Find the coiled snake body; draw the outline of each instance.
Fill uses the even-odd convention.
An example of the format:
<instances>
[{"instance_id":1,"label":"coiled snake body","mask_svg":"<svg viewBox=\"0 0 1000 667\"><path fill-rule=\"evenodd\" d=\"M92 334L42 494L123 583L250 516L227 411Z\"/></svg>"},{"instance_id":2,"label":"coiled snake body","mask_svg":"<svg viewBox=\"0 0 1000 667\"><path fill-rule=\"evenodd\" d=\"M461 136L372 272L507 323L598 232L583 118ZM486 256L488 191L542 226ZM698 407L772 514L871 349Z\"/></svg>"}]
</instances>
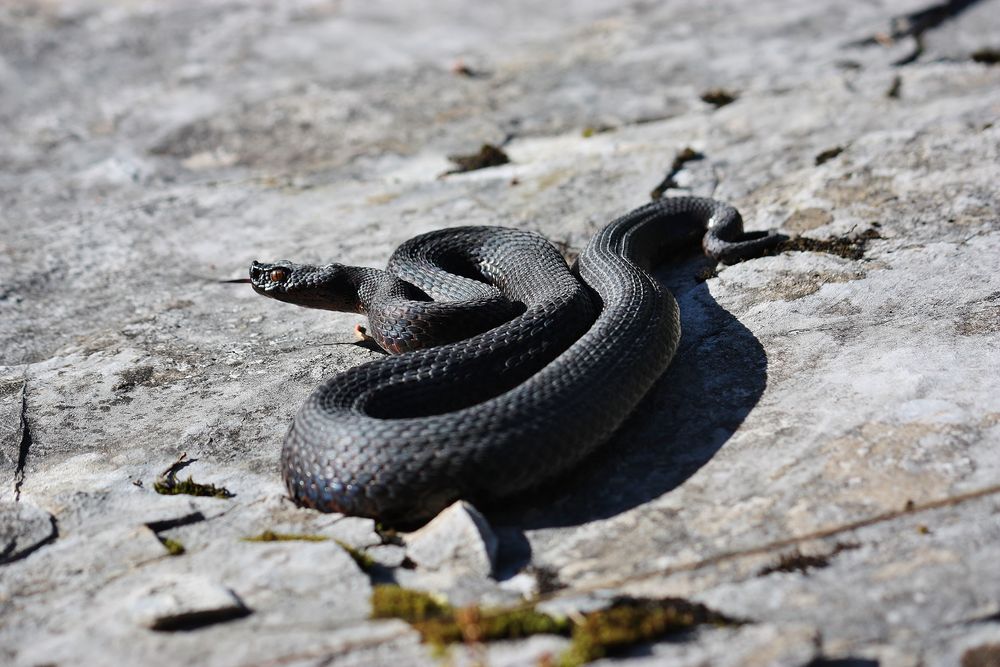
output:
<instances>
[{"instance_id":1,"label":"coiled snake body","mask_svg":"<svg viewBox=\"0 0 1000 667\"><path fill-rule=\"evenodd\" d=\"M676 300L647 272L654 258L700 237L707 255L728 263L759 254L784 238L772 233L744 234L738 211L715 200L686 196L656 201L618 218L599 231L579 257L576 276L546 239L533 233L497 227L462 227L423 234L403 244L392 256L387 271L338 265L314 266L286 262L252 263L250 281L258 293L304 306L367 313L377 342L389 352L403 352L357 366L327 380L307 398L289 429L282 452L283 477L294 500L303 506L396 522L424 521L457 498L486 502L512 496L568 471L612 435L669 364L681 337Z\"/></svg>"}]
</instances>

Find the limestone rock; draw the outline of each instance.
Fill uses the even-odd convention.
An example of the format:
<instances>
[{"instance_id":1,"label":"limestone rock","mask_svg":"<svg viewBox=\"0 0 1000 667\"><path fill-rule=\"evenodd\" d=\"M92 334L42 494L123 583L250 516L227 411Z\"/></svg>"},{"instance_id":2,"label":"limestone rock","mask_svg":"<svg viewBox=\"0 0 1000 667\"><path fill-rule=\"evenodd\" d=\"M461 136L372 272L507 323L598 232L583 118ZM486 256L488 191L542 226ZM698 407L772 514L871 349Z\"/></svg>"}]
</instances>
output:
<instances>
[{"instance_id":1,"label":"limestone rock","mask_svg":"<svg viewBox=\"0 0 1000 667\"><path fill-rule=\"evenodd\" d=\"M699 667L706 664L715 667L801 667L812 663L817 658L820 635L816 628L805 624L790 623L780 627L766 624L752 625L734 629L713 629L698 631L698 641L694 643L676 642L664 642L649 649L640 650L630 663L638 667L654 667L667 664L679 667ZM603 666L617 664L616 660L601 660L592 664Z\"/></svg>"},{"instance_id":2,"label":"limestone rock","mask_svg":"<svg viewBox=\"0 0 1000 667\"><path fill-rule=\"evenodd\" d=\"M550 609L576 610L619 595L685 597L750 623L654 643L620 659L628 662L879 661L883 667L946 664L992 656L1000 608L997 503L1000 492L1000 190L1000 67L993 63L1000 29L999 0L638 2L490 3L426 0L417 11L390 0L192 3L20 0L0 3L0 500L20 499L0 523L9 559L0 566L0 665L148 664L435 665L437 660L404 622L368 620L371 576L432 589L458 604L511 604L539 592ZM607 221L647 201L653 190L726 199L741 211L749 229L803 234L799 249L725 268L678 255L656 273L679 300L683 337L672 366L608 446L558 484L484 510L499 539L495 560L486 531L468 514L437 544L410 545L424 560L412 570L398 546L384 546L373 522L293 507L278 472L282 439L297 408L321 381L378 355L352 344L357 316L296 308L217 281L244 276L251 259L382 266L400 242L431 229L470 224L506 225L539 232L573 254ZM121 605L156 582L195 577L235 592L253 614L186 633L151 632ZM181 473L231 490L232 498L162 496L152 482L182 454L199 460ZM528 662L557 651L566 638L539 637L486 647L490 664ZM448 176L448 155L474 153L485 143L501 146L510 163ZM363 572L335 540L369 551L382 566L376 575ZM885 37L917 16L923 34ZM280 542L247 542L268 530L291 538ZM472 553L446 542L465 535Z\"/></svg>"},{"instance_id":3,"label":"limestone rock","mask_svg":"<svg viewBox=\"0 0 1000 667\"><path fill-rule=\"evenodd\" d=\"M498 544L497 539L485 517L472 505L465 501L458 501L441 512L425 526L406 536L406 552L411 561L419 567L431 570L444 570L454 574L469 574L488 578L493 572Z\"/></svg>"},{"instance_id":4,"label":"limestone rock","mask_svg":"<svg viewBox=\"0 0 1000 667\"><path fill-rule=\"evenodd\" d=\"M57 532L54 520L51 514L26 502L0 502L0 564L22 558L56 537Z\"/></svg>"},{"instance_id":5,"label":"limestone rock","mask_svg":"<svg viewBox=\"0 0 1000 667\"><path fill-rule=\"evenodd\" d=\"M251 613L230 589L206 578L195 576L168 576L151 582L145 587L135 593L129 604L130 613L135 623L151 629L165 631L196 628L244 616Z\"/></svg>"},{"instance_id":6,"label":"limestone rock","mask_svg":"<svg viewBox=\"0 0 1000 667\"><path fill-rule=\"evenodd\" d=\"M22 378L0 376L0 500L11 500L15 499L15 486L20 462L23 434L24 382Z\"/></svg>"}]
</instances>

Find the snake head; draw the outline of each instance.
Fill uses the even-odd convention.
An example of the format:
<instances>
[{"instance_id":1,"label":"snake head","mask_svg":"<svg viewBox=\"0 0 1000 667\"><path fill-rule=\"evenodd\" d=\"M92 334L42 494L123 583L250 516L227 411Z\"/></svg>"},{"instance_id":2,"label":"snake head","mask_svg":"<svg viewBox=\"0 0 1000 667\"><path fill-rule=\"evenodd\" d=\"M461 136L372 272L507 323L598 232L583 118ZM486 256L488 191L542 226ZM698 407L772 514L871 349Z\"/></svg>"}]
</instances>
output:
<instances>
[{"instance_id":1,"label":"snake head","mask_svg":"<svg viewBox=\"0 0 1000 667\"><path fill-rule=\"evenodd\" d=\"M252 262L249 271L251 285L257 293L277 300L307 307L352 312L357 311L357 291L351 287L344 265L332 264L321 266L296 263L284 260L273 262Z\"/></svg>"}]
</instances>

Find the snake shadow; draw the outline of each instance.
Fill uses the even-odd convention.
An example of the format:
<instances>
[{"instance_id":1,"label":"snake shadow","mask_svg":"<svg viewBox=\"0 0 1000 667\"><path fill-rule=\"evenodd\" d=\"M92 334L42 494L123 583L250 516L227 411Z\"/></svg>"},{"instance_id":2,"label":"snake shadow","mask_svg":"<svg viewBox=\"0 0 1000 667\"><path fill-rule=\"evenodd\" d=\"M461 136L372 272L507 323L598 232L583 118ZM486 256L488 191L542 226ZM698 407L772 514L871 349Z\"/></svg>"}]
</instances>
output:
<instances>
[{"instance_id":1,"label":"snake shadow","mask_svg":"<svg viewBox=\"0 0 1000 667\"><path fill-rule=\"evenodd\" d=\"M705 282L697 277L714 266L709 259L699 257L675 260L656 272L659 280L675 295L680 306L682 333L679 349L669 368L614 437L576 470L541 489L498 506L485 508L501 539L501 557L511 565L530 561L530 547L524 535L524 530L573 526L616 515L660 497L684 483L724 446L760 399L767 382L767 356L756 336L714 300Z\"/></svg>"}]
</instances>

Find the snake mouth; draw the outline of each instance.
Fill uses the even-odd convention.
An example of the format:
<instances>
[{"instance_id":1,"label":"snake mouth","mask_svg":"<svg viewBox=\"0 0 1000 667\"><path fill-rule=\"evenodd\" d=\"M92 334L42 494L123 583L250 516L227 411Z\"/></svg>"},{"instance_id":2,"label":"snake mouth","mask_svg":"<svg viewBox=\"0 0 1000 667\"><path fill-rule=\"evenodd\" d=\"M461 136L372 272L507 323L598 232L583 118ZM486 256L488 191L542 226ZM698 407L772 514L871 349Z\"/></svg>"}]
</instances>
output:
<instances>
[{"instance_id":1,"label":"snake mouth","mask_svg":"<svg viewBox=\"0 0 1000 667\"><path fill-rule=\"evenodd\" d=\"M294 268L284 263L263 263L255 260L251 264L249 271L249 278L245 280L259 293L270 295L276 292L283 292L289 285Z\"/></svg>"},{"instance_id":2,"label":"snake mouth","mask_svg":"<svg viewBox=\"0 0 1000 667\"><path fill-rule=\"evenodd\" d=\"M263 279L265 275L264 269L264 265L254 260L251 264L249 271L250 278L248 280L255 285L259 285L265 281Z\"/></svg>"},{"instance_id":3,"label":"snake mouth","mask_svg":"<svg viewBox=\"0 0 1000 667\"><path fill-rule=\"evenodd\" d=\"M268 280L265 265L254 260L249 268L249 276L246 280L256 292L263 294L267 291L270 286Z\"/></svg>"}]
</instances>

